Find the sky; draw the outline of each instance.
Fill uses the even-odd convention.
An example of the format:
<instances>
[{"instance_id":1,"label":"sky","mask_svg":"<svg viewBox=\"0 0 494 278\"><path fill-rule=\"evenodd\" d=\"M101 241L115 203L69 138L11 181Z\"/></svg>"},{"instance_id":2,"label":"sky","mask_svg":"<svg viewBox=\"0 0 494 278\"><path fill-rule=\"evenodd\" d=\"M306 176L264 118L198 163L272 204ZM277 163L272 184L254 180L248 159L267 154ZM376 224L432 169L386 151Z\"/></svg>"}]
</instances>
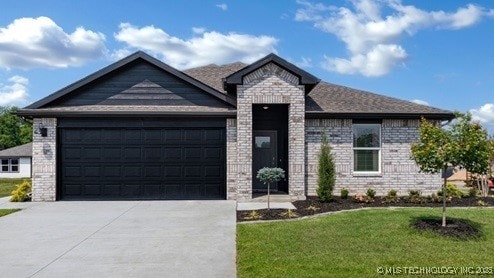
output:
<instances>
[{"instance_id":1,"label":"sky","mask_svg":"<svg viewBox=\"0 0 494 278\"><path fill-rule=\"evenodd\" d=\"M300 0L263 0L221 1L199 0L170 1L152 0L128 1L3 0L0 12L0 106L25 106L50 94L136 51L141 50L180 70L210 64L224 64L239 61L251 63L273 52L325 81L445 109L470 113L494 135L494 0L465 1L345 0L320 1Z\"/></svg>"}]
</instances>

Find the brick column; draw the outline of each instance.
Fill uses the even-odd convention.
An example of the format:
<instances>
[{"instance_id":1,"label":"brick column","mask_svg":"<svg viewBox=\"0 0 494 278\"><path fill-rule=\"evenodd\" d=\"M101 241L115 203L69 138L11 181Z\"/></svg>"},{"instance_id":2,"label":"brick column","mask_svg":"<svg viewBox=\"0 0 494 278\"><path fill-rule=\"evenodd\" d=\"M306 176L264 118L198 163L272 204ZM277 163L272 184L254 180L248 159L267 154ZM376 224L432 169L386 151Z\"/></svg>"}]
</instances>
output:
<instances>
[{"instance_id":1,"label":"brick column","mask_svg":"<svg viewBox=\"0 0 494 278\"><path fill-rule=\"evenodd\" d=\"M56 162L57 150L56 146L57 136L57 118L35 118L33 122L33 137L32 176L32 201L56 201ZM38 129L40 126L47 128L47 136L43 138Z\"/></svg>"}]
</instances>

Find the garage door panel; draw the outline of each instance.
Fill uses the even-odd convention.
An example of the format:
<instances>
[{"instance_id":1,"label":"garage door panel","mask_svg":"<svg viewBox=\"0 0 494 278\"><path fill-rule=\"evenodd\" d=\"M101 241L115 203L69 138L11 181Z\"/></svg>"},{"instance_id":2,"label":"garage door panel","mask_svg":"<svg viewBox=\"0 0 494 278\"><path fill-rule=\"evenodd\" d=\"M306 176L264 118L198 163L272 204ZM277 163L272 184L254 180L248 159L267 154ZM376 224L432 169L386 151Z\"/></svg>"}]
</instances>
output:
<instances>
[{"instance_id":1,"label":"garage door panel","mask_svg":"<svg viewBox=\"0 0 494 278\"><path fill-rule=\"evenodd\" d=\"M63 177L67 177L67 178L71 177L76 178L80 178L82 175L81 167L79 166L65 166L62 171Z\"/></svg>"},{"instance_id":2,"label":"garage door panel","mask_svg":"<svg viewBox=\"0 0 494 278\"><path fill-rule=\"evenodd\" d=\"M161 178L163 173L162 168L161 170L161 165L148 165L144 166L144 178Z\"/></svg>"},{"instance_id":3,"label":"garage door panel","mask_svg":"<svg viewBox=\"0 0 494 278\"><path fill-rule=\"evenodd\" d=\"M73 128L60 128L60 145L61 171L59 185L61 198L66 199L216 199L223 198L226 190L225 180L225 128L111 128Z\"/></svg>"},{"instance_id":4,"label":"garage door panel","mask_svg":"<svg viewBox=\"0 0 494 278\"><path fill-rule=\"evenodd\" d=\"M180 147L166 147L164 153L164 159L168 161L180 161L182 158L182 148Z\"/></svg>"},{"instance_id":5,"label":"garage door panel","mask_svg":"<svg viewBox=\"0 0 494 278\"><path fill-rule=\"evenodd\" d=\"M80 147L69 147L64 150L64 153L63 158L66 160L80 160L82 152Z\"/></svg>"},{"instance_id":6,"label":"garage door panel","mask_svg":"<svg viewBox=\"0 0 494 278\"><path fill-rule=\"evenodd\" d=\"M85 166L84 169L84 177L94 177L96 178L101 177L101 166Z\"/></svg>"},{"instance_id":7,"label":"garage door panel","mask_svg":"<svg viewBox=\"0 0 494 278\"><path fill-rule=\"evenodd\" d=\"M103 148L103 155L102 160L105 161L118 161L122 160L123 155L122 154L122 149L119 147L108 147L110 146Z\"/></svg>"},{"instance_id":8,"label":"garage door panel","mask_svg":"<svg viewBox=\"0 0 494 278\"><path fill-rule=\"evenodd\" d=\"M95 196L100 196L101 194L101 185L97 184L87 184L83 187L84 189L84 195L89 197L90 196L94 197Z\"/></svg>"},{"instance_id":9,"label":"garage door panel","mask_svg":"<svg viewBox=\"0 0 494 278\"><path fill-rule=\"evenodd\" d=\"M124 150L124 159L128 160L131 159L141 160L141 147L125 147Z\"/></svg>"},{"instance_id":10,"label":"garage door panel","mask_svg":"<svg viewBox=\"0 0 494 278\"><path fill-rule=\"evenodd\" d=\"M93 159L97 160L101 159L101 147L85 147L82 151L82 157L86 159Z\"/></svg>"},{"instance_id":11,"label":"garage door panel","mask_svg":"<svg viewBox=\"0 0 494 278\"><path fill-rule=\"evenodd\" d=\"M122 131L122 130L115 129L111 129L109 130L103 130L102 137L102 142L107 143L117 144L121 144L123 140Z\"/></svg>"},{"instance_id":12,"label":"garage door panel","mask_svg":"<svg viewBox=\"0 0 494 278\"><path fill-rule=\"evenodd\" d=\"M103 170L103 177L108 178L110 178L121 177L122 173L121 168L121 166L116 166L118 165L113 166L109 165L104 165L106 166L102 166Z\"/></svg>"},{"instance_id":13,"label":"garage door panel","mask_svg":"<svg viewBox=\"0 0 494 278\"><path fill-rule=\"evenodd\" d=\"M119 184L104 184L103 187L103 196L109 196L116 197L121 196L121 185Z\"/></svg>"},{"instance_id":14,"label":"garage door panel","mask_svg":"<svg viewBox=\"0 0 494 278\"><path fill-rule=\"evenodd\" d=\"M140 165L127 165L129 166L124 166L124 174L123 176L127 178L141 178L142 176L142 166Z\"/></svg>"},{"instance_id":15,"label":"garage door panel","mask_svg":"<svg viewBox=\"0 0 494 278\"><path fill-rule=\"evenodd\" d=\"M167 178L181 178L182 174L182 166L166 166L164 172L164 177Z\"/></svg>"},{"instance_id":16,"label":"garage door panel","mask_svg":"<svg viewBox=\"0 0 494 278\"><path fill-rule=\"evenodd\" d=\"M82 133L83 141L84 143L88 143L92 142L97 143L101 142L102 136L102 130L96 129L87 129Z\"/></svg>"},{"instance_id":17,"label":"garage door panel","mask_svg":"<svg viewBox=\"0 0 494 278\"><path fill-rule=\"evenodd\" d=\"M129 130L125 130L124 133L124 143L127 144L140 144L141 142L141 130L137 129L131 129Z\"/></svg>"}]
</instances>

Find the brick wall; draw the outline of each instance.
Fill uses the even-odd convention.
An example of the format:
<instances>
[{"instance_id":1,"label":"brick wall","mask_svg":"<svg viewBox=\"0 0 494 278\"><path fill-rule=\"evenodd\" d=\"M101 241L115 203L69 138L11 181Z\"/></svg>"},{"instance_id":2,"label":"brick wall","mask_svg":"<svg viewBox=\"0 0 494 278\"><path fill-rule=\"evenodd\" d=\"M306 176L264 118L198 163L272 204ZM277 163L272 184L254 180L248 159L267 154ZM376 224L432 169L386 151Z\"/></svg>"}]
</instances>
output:
<instances>
[{"instance_id":1,"label":"brick wall","mask_svg":"<svg viewBox=\"0 0 494 278\"><path fill-rule=\"evenodd\" d=\"M35 118L33 122L33 146L32 169L32 201L55 201L56 197L56 149L56 134L57 118ZM41 125L47 128L47 137L42 137L38 128Z\"/></svg>"},{"instance_id":2,"label":"brick wall","mask_svg":"<svg viewBox=\"0 0 494 278\"><path fill-rule=\"evenodd\" d=\"M293 200L305 199L305 190L304 181L305 177L304 154L305 138L304 134L305 124L305 99L304 86L299 85L299 78L274 64L270 63L243 77L244 84L237 86L237 95L236 148L227 146L228 173L227 178L228 198L233 198L235 194L238 200L244 200L251 199L252 193L252 118L252 104L289 104L289 125L288 129L289 159L289 194ZM231 141L235 137L231 131ZM229 129L227 123L227 134Z\"/></svg>"},{"instance_id":3,"label":"brick wall","mask_svg":"<svg viewBox=\"0 0 494 278\"><path fill-rule=\"evenodd\" d=\"M363 175L353 172L353 154L352 119L306 119L306 178L307 192L310 197L316 195L318 154L321 146L321 133L326 132L335 160L337 176L334 194L339 195L342 188L349 189L351 196L357 192L365 193L368 188L376 190L378 195L386 195L389 190L394 189L401 195L407 195L409 190L419 190L424 194L431 194L440 189L442 181L439 175L434 175L419 173L419 168L410 157L410 147L412 142L418 140L418 120L383 120L381 130L381 173L374 175Z\"/></svg>"}]
</instances>

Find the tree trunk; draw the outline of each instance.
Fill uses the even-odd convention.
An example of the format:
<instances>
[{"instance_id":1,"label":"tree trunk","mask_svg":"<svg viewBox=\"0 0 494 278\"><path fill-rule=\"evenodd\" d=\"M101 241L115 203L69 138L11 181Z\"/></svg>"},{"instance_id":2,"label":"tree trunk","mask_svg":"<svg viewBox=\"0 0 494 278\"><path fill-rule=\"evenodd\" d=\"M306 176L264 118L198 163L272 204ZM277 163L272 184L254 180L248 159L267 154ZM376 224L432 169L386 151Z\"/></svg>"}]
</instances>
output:
<instances>
[{"instance_id":1,"label":"tree trunk","mask_svg":"<svg viewBox=\"0 0 494 278\"><path fill-rule=\"evenodd\" d=\"M446 192L447 180L446 176L447 164L446 166L445 164L443 174L444 172L444 180L442 190L443 200L442 217L442 227L446 227Z\"/></svg>"}]
</instances>

